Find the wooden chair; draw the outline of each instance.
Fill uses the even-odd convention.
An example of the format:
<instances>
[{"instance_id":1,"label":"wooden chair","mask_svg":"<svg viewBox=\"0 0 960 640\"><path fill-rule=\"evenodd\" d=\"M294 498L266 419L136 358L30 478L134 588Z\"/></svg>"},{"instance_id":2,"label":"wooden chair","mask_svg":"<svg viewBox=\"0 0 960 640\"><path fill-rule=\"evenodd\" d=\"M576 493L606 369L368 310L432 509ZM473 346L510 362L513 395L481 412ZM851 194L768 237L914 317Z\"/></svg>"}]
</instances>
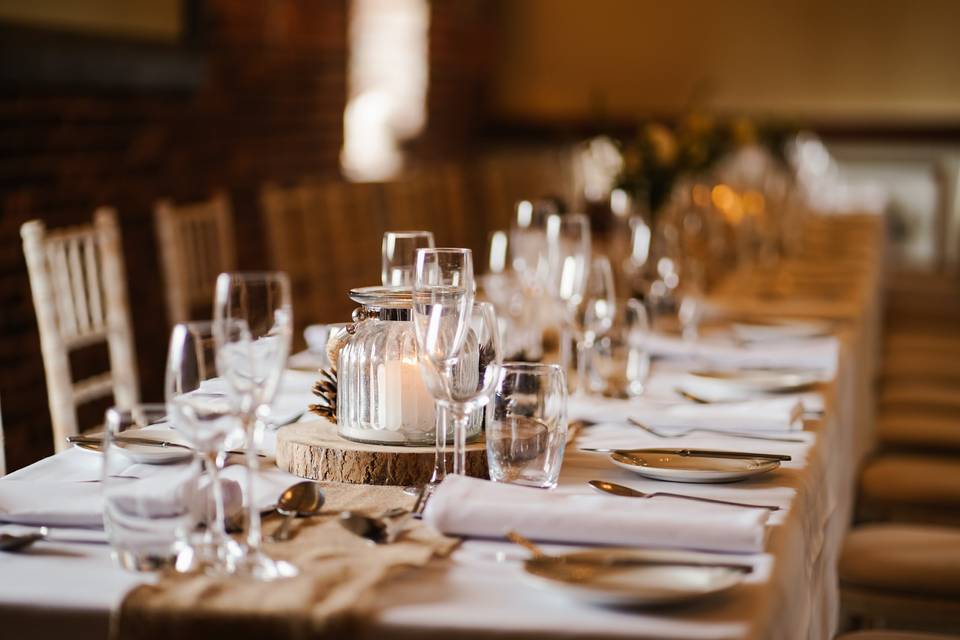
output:
<instances>
[{"instance_id":1,"label":"wooden chair","mask_svg":"<svg viewBox=\"0 0 960 640\"><path fill-rule=\"evenodd\" d=\"M428 230L433 232L437 246L470 247L470 243L482 238L484 234L467 213L464 175L462 170L453 163L439 166L419 169L403 176L397 180L384 185L384 208L387 230Z\"/></svg>"},{"instance_id":2,"label":"wooden chair","mask_svg":"<svg viewBox=\"0 0 960 640\"><path fill-rule=\"evenodd\" d=\"M217 192L208 201L177 205L168 200L159 200L155 206L156 231L166 287L168 314L171 325L192 319L194 310L199 307L207 312L203 315L208 318L216 279L220 272L235 270L236 266L232 213L229 199L225 193Z\"/></svg>"},{"instance_id":3,"label":"wooden chair","mask_svg":"<svg viewBox=\"0 0 960 640\"><path fill-rule=\"evenodd\" d=\"M348 321L354 305L347 296L349 288L379 284L380 248L383 226L377 189L374 185L308 180L294 187L284 187L268 184L261 189L261 209L273 268L289 273L292 285L295 309L295 321L299 330L309 324Z\"/></svg>"},{"instance_id":4,"label":"wooden chair","mask_svg":"<svg viewBox=\"0 0 960 640\"><path fill-rule=\"evenodd\" d=\"M138 402L138 384L122 250L115 210L100 207L94 214L94 225L47 231L42 221L34 220L22 225L21 232L39 330L56 451L66 448L66 437L78 433L77 406L112 394L117 406L128 407ZM76 382L72 380L69 358L70 351L105 342L109 352L109 371Z\"/></svg>"}]
</instances>

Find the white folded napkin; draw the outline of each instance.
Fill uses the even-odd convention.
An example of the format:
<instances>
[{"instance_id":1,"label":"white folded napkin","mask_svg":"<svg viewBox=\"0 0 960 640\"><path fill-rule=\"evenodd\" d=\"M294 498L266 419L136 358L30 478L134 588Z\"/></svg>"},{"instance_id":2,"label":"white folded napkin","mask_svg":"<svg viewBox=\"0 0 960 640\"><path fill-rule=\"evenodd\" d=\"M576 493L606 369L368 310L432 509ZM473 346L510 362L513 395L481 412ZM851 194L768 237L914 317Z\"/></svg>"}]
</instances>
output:
<instances>
[{"instance_id":1,"label":"white folded napkin","mask_svg":"<svg viewBox=\"0 0 960 640\"><path fill-rule=\"evenodd\" d=\"M802 428L802 416L805 410L802 404L797 398L766 398L737 402L728 402L712 404L679 404L663 407L640 408L632 411L630 417L651 427L668 429L707 428L728 431L788 431Z\"/></svg>"},{"instance_id":2,"label":"white folded napkin","mask_svg":"<svg viewBox=\"0 0 960 640\"><path fill-rule=\"evenodd\" d=\"M318 377L318 373L288 369L284 371L274 398L270 404L270 413L269 424L274 427L284 425L293 421L306 412L309 405L315 402L315 398L312 393L312 388ZM228 393L229 389L226 382L223 378L212 378L201 383L200 390L207 393Z\"/></svg>"},{"instance_id":3,"label":"white folded napkin","mask_svg":"<svg viewBox=\"0 0 960 640\"><path fill-rule=\"evenodd\" d=\"M102 527L104 503L101 484L94 482L70 482L35 480L7 480L0 481L0 522L38 526L96 528ZM184 504L200 519L207 519L213 514L212 493L208 484L202 484L198 487L191 482L178 480L169 473L160 473L146 479L125 481L129 486L111 495L116 512L141 519L152 517L161 518L181 513ZM224 478L221 482L227 515L235 515L242 507L242 495L240 483Z\"/></svg>"},{"instance_id":4,"label":"white folded napkin","mask_svg":"<svg viewBox=\"0 0 960 640\"><path fill-rule=\"evenodd\" d=\"M327 342L329 337L330 325L324 324L316 324L307 326L304 330L304 337L308 347L311 352L325 355Z\"/></svg>"},{"instance_id":5,"label":"white folded napkin","mask_svg":"<svg viewBox=\"0 0 960 640\"><path fill-rule=\"evenodd\" d=\"M598 495L565 493L497 483L463 476L447 476L434 492L424 512L424 520L444 533L466 536L500 538L511 530L538 541L577 544L677 548L722 552L755 553L764 550L768 510L736 507L676 500L644 500Z\"/></svg>"},{"instance_id":6,"label":"white folded napkin","mask_svg":"<svg viewBox=\"0 0 960 640\"><path fill-rule=\"evenodd\" d=\"M646 402L642 400L624 400L592 397L582 400L569 400L568 413L571 419L586 419L595 422L625 422L629 417L656 429L679 430L690 428L705 428L729 431L790 431L802 428L803 405L797 397L766 398L736 402L727 402L712 404L699 404L682 401L671 403Z\"/></svg>"},{"instance_id":7,"label":"white folded napkin","mask_svg":"<svg viewBox=\"0 0 960 640\"><path fill-rule=\"evenodd\" d=\"M704 338L694 342L686 341L679 337L660 334L650 334L646 344L651 355L669 357L690 357L707 361L716 366L736 368L748 367L797 368L817 369L829 374L835 372L838 356L838 341L833 335L801 341L794 340L741 345L719 337Z\"/></svg>"},{"instance_id":8,"label":"white folded napkin","mask_svg":"<svg viewBox=\"0 0 960 640\"><path fill-rule=\"evenodd\" d=\"M734 323L731 328L735 336L741 341L759 343L802 341L825 336L831 333L832 327L829 322L817 320L793 320L780 322L762 323Z\"/></svg>"}]
</instances>

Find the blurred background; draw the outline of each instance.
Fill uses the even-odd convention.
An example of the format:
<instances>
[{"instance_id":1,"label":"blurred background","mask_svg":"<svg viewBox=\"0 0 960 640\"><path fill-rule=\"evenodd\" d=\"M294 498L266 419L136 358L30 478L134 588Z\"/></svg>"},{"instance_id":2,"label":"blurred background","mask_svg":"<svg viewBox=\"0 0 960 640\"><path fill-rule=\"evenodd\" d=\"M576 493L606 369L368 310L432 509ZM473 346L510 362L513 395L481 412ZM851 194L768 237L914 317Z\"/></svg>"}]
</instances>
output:
<instances>
[{"instance_id":1,"label":"blurred background","mask_svg":"<svg viewBox=\"0 0 960 640\"><path fill-rule=\"evenodd\" d=\"M803 133L793 159L817 179L807 185L812 204L833 210L874 210L889 217L891 266L930 273L955 271L960 257L960 38L960 3L949 0L782 0L676 1L597 0L0 0L0 394L11 470L52 452L43 366L19 229L28 219L41 218L51 227L88 223L95 206L111 205L119 214L143 399L160 399L168 322L154 223L154 205L161 197L184 203L225 191L231 204L238 266L245 268L272 267L260 195L266 184L289 185L305 180L370 184L376 191L370 205L352 212L318 211L307 251L321 264L335 262L344 244L367 258L352 270L334 268L302 291L320 304L297 305L298 323L344 321L353 305L345 295L347 287L376 283L381 232L402 222L434 229L439 243L464 244L484 254L489 231L509 226L515 200L551 195L590 212L602 233L613 187L630 177L631 154L648 142L667 155L692 127L729 130L749 142ZM106 355L78 354L77 369Z\"/></svg>"}]
</instances>

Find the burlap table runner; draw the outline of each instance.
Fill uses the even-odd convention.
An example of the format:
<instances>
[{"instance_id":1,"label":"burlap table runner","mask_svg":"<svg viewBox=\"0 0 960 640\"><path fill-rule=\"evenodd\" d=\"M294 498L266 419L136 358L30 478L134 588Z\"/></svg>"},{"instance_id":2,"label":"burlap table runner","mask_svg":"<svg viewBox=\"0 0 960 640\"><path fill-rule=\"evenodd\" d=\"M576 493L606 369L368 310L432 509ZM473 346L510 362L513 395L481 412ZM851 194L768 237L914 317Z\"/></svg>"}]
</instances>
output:
<instances>
[{"instance_id":1,"label":"burlap table runner","mask_svg":"<svg viewBox=\"0 0 960 640\"><path fill-rule=\"evenodd\" d=\"M289 561L299 567L300 576L266 583L236 578L218 578L202 575L164 575L157 585L143 585L129 592L112 620L111 633L114 640L184 639L228 637L232 640L295 639L350 637L362 629L362 621L373 605L376 585L399 572L427 564L432 558L447 556L459 541L442 535L420 521L411 520L405 533L393 544L374 545L342 528L336 520L340 510L349 509L376 514L395 506L412 506L413 499L396 487L324 484L326 503L322 515L300 520L298 533L291 541L265 545L265 550L275 558ZM270 532L275 523L267 522L264 530Z\"/></svg>"}]
</instances>

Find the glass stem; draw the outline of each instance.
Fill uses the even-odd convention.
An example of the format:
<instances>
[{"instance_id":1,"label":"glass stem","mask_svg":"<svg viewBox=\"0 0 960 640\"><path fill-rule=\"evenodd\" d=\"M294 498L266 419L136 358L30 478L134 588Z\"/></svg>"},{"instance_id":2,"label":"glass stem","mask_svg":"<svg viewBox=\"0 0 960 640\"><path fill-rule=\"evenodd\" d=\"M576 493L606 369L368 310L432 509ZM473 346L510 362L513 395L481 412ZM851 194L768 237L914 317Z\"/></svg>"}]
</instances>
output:
<instances>
[{"instance_id":1,"label":"glass stem","mask_svg":"<svg viewBox=\"0 0 960 640\"><path fill-rule=\"evenodd\" d=\"M438 484L443 480L447 473L446 453L447 433L447 412L443 405L438 403L436 406L436 411L435 462L432 476L429 481L429 484Z\"/></svg>"},{"instance_id":2,"label":"glass stem","mask_svg":"<svg viewBox=\"0 0 960 640\"><path fill-rule=\"evenodd\" d=\"M214 521L208 529L211 542L217 555L221 555L222 549L226 535L226 520L223 491L220 481L220 472L224 459L223 455L216 451L208 451L203 454L209 475L214 503Z\"/></svg>"},{"instance_id":3,"label":"glass stem","mask_svg":"<svg viewBox=\"0 0 960 640\"><path fill-rule=\"evenodd\" d=\"M247 508L247 547L253 551L259 551L261 544L261 524L260 513L255 498L255 481L259 464L257 452L259 424L255 411L246 417L245 429L247 444L245 453L247 466L246 489L248 503Z\"/></svg>"},{"instance_id":4,"label":"glass stem","mask_svg":"<svg viewBox=\"0 0 960 640\"><path fill-rule=\"evenodd\" d=\"M577 368L577 373L576 390L574 395L578 398L582 398L586 396L586 354L588 346L586 339L576 340Z\"/></svg>"},{"instance_id":5,"label":"glass stem","mask_svg":"<svg viewBox=\"0 0 960 640\"><path fill-rule=\"evenodd\" d=\"M454 422L454 450L453 473L456 475L466 475L466 435L469 418L469 414L464 407L459 407L451 410Z\"/></svg>"},{"instance_id":6,"label":"glass stem","mask_svg":"<svg viewBox=\"0 0 960 640\"><path fill-rule=\"evenodd\" d=\"M560 361L565 374L569 376L573 363L573 356L571 347L572 337L572 333L568 326L565 322L561 328L560 343Z\"/></svg>"}]
</instances>

